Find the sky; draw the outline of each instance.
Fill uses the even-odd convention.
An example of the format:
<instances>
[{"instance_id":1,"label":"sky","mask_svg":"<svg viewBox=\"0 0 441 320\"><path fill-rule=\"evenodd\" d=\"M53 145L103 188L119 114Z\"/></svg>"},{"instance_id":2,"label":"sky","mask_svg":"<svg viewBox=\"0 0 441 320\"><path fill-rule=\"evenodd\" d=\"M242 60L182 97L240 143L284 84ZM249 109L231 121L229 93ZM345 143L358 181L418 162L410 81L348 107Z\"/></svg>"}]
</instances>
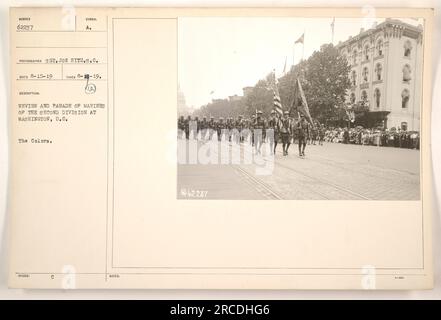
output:
<instances>
[{"instance_id":1,"label":"sky","mask_svg":"<svg viewBox=\"0 0 441 320\"><path fill-rule=\"evenodd\" d=\"M178 27L178 79L180 88L185 96L187 106L197 108L208 103L213 99L224 98L235 94L242 95L242 87L255 85L259 79L263 78L274 69L279 77L282 73L286 62L287 71L293 63L298 63L302 58L306 59L323 44L330 43L332 38L331 25L333 18L281 18L203 17L179 18ZM334 45L358 34L361 28L368 29L372 26L374 22L381 23L385 19L365 18L336 18L334 30ZM409 19L399 19L413 25L423 24L423 20ZM304 45L293 43L304 33Z\"/></svg>"}]
</instances>

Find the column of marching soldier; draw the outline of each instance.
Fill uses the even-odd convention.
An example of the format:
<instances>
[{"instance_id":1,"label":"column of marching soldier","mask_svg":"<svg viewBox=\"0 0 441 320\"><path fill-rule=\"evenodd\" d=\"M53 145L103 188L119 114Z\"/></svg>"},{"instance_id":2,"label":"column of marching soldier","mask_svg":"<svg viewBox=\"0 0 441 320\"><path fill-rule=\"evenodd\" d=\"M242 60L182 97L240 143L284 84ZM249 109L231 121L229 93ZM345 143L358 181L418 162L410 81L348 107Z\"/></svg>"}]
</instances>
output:
<instances>
[{"instance_id":1,"label":"column of marching soldier","mask_svg":"<svg viewBox=\"0 0 441 320\"><path fill-rule=\"evenodd\" d=\"M204 116L201 121L198 117L180 116L178 119L178 137L188 139L200 137L201 140L206 140L211 141L217 138L218 141L228 141L234 143L243 143L248 142L252 144L257 155L261 153L262 143L268 143L272 154L276 155L276 149L278 144L282 144L283 155L287 157L290 144L298 142L299 157L304 157L307 142L322 145L325 131L324 125L317 124L311 125L303 115L299 115L297 119L291 116L289 112L285 111L282 116L273 109L268 117L264 119L262 111L258 111L250 118L245 118L241 115L236 118L225 118L221 117L216 120L211 116L209 120Z\"/></svg>"}]
</instances>

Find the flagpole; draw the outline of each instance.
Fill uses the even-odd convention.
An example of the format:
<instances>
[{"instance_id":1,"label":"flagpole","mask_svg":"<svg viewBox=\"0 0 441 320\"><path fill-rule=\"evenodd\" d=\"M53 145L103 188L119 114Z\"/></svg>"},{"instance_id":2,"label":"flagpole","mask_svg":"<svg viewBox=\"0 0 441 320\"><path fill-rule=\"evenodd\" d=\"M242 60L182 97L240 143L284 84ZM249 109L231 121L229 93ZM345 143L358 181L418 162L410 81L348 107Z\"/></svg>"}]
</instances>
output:
<instances>
[{"instance_id":1,"label":"flagpole","mask_svg":"<svg viewBox=\"0 0 441 320\"><path fill-rule=\"evenodd\" d=\"M293 61L292 65L294 68L295 62L295 48L296 44L294 42L293 49Z\"/></svg>"},{"instance_id":2,"label":"flagpole","mask_svg":"<svg viewBox=\"0 0 441 320\"><path fill-rule=\"evenodd\" d=\"M335 21L335 17L333 17L333 20L331 24L331 28L332 34L331 39L331 43L334 44L334 35Z\"/></svg>"},{"instance_id":3,"label":"flagpole","mask_svg":"<svg viewBox=\"0 0 441 320\"><path fill-rule=\"evenodd\" d=\"M287 57L286 55L285 59L283 73L284 77L286 75L287 61Z\"/></svg>"},{"instance_id":4,"label":"flagpole","mask_svg":"<svg viewBox=\"0 0 441 320\"><path fill-rule=\"evenodd\" d=\"M305 39L305 28L304 31L303 35L302 50L302 62L304 58L304 53Z\"/></svg>"}]
</instances>

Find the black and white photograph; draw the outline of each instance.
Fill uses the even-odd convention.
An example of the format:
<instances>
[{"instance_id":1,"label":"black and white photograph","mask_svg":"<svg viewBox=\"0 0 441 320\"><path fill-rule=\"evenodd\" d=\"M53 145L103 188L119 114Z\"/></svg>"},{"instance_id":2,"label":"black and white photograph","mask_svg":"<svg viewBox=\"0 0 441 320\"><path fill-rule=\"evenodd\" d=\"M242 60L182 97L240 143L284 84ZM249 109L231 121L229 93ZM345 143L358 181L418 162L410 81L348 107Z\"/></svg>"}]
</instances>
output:
<instances>
[{"instance_id":1,"label":"black and white photograph","mask_svg":"<svg viewBox=\"0 0 441 320\"><path fill-rule=\"evenodd\" d=\"M185 316L276 315L275 309L265 303L227 302L235 298L282 299L335 298L431 298L439 296L439 203L439 150L440 89L440 9L409 4L404 7L397 0L395 5L357 4L319 6L283 3L212 6L207 5L127 7L105 5L97 7L13 7L5 9L6 68L4 104L8 164L5 168L4 264L0 295L19 297L48 290L82 292L88 290L118 296L132 290L162 298L188 291L188 302L167 304L160 318ZM197 308L192 297L211 300L215 296L226 298L226 303Z\"/></svg>"},{"instance_id":2,"label":"black and white photograph","mask_svg":"<svg viewBox=\"0 0 441 320\"><path fill-rule=\"evenodd\" d=\"M226 200L420 200L420 147L424 18L377 17L352 18L330 17L310 18L274 17L183 17L178 20L177 198L189 200L217 199Z\"/></svg>"}]
</instances>

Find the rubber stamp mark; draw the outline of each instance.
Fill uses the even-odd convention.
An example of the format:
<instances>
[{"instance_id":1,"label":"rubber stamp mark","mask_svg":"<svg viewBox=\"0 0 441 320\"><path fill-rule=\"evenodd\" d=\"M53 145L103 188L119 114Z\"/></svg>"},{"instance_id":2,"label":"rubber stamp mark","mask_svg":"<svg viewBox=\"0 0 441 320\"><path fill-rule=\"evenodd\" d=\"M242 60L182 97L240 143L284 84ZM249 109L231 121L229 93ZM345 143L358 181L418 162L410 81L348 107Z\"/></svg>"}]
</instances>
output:
<instances>
[{"instance_id":1,"label":"rubber stamp mark","mask_svg":"<svg viewBox=\"0 0 441 320\"><path fill-rule=\"evenodd\" d=\"M85 93L88 94L92 94L96 92L96 85L92 83L89 82L90 77L89 74L85 74L84 78L86 79Z\"/></svg>"}]
</instances>

